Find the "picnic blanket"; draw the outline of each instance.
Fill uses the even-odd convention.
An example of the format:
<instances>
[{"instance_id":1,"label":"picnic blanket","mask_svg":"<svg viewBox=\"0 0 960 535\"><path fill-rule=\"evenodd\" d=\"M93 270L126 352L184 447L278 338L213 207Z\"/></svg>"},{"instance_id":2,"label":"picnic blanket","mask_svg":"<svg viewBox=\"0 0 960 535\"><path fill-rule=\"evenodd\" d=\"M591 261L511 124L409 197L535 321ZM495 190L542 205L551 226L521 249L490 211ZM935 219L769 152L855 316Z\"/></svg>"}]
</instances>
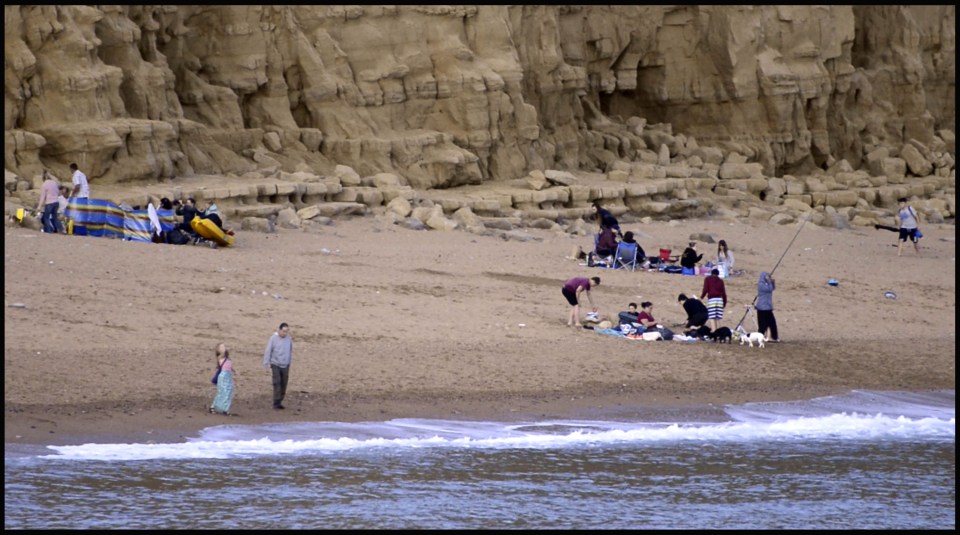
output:
<instances>
[{"instance_id":1,"label":"picnic blanket","mask_svg":"<svg viewBox=\"0 0 960 535\"><path fill-rule=\"evenodd\" d=\"M152 228L148 209L132 210L124 210L118 204L102 199L92 199L72 198L69 202L65 211L65 216L74 220L73 233L77 235L85 235L99 237L111 237L134 241L150 242ZM165 232L173 229L177 224L177 216L173 210L156 210L161 227Z\"/></svg>"},{"instance_id":2,"label":"picnic blanket","mask_svg":"<svg viewBox=\"0 0 960 535\"><path fill-rule=\"evenodd\" d=\"M592 329L595 333L629 339L636 340L643 340L642 335L638 334L625 335L620 329ZM690 342L698 341L697 337L690 337L680 334L674 334L673 341Z\"/></svg>"}]
</instances>

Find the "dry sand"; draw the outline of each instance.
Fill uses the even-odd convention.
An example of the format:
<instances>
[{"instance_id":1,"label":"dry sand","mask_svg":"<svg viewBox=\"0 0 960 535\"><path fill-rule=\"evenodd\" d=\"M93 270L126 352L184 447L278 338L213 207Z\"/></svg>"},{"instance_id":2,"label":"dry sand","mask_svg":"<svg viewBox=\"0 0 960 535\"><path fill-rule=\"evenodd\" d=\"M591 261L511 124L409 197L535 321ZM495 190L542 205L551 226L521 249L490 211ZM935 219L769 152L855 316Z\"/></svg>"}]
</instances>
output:
<instances>
[{"instance_id":1,"label":"dry sand","mask_svg":"<svg viewBox=\"0 0 960 535\"><path fill-rule=\"evenodd\" d=\"M588 268L565 258L575 244L588 247L592 239L536 230L525 231L537 240L524 242L460 232L413 231L369 217L338 220L316 232L238 233L237 247L224 249L135 243L103 238L51 235L7 226L5 234L5 442L51 444L97 441L177 441L211 424L283 421L353 421L413 417L473 419L518 419L635 411L751 401L801 399L858 389L897 390L953 389L955 385L955 226L925 225L921 258L910 248L897 258L895 233L867 228L839 230L799 224L780 226L695 220L647 224L624 222L648 253L665 246L680 251L692 233L704 232L727 240L744 275L726 280L730 301L723 324L734 327L755 295L757 275L775 266L793 237L797 238L776 271L775 311L784 343L759 348L703 342L647 342L613 337L565 326L568 307L559 289L569 277L601 275L603 283L594 293L602 314L614 317L631 301L652 300L656 319L669 326L684 319L677 293L700 294L702 277ZM270 372L260 367L266 341L281 321L289 322L295 350L285 411L272 411ZM205 413L213 395L214 346L226 342L240 374L231 417ZM715 255L716 245L700 243L705 260Z\"/></svg>"}]
</instances>

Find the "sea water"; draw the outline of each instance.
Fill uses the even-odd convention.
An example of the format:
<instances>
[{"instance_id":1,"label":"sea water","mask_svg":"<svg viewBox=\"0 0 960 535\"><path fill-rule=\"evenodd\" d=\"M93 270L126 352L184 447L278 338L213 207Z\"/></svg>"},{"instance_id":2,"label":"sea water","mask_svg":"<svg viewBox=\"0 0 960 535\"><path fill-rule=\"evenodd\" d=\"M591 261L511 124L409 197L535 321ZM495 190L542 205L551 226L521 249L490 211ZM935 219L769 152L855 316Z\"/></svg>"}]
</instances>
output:
<instances>
[{"instance_id":1,"label":"sea water","mask_svg":"<svg viewBox=\"0 0 960 535\"><path fill-rule=\"evenodd\" d=\"M798 402L758 403L723 407L722 417L695 421L623 421L615 419L506 422L411 419L354 423L328 422L214 426L181 443L5 447L5 527L9 529L197 528L202 529L407 529L955 529L955 392L951 390L920 393L862 391Z\"/></svg>"}]
</instances>

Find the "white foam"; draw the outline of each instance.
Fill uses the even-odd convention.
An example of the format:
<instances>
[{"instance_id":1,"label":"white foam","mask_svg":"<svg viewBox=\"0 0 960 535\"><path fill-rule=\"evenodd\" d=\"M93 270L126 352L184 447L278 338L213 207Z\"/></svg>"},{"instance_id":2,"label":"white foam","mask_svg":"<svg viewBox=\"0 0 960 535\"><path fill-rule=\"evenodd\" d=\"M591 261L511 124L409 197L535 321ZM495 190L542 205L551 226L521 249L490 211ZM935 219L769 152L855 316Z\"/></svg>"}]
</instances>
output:
<instances>
[{"instance_id":1,"label":"white foam","mask_svg":"<svg viewBox=\"0 0 960 535\"><path fill-rule=\"evenodd\" d=\"M262 455L320 455L369 449L440 448L531 448L548 449L634 443L660 443L690 441L730 442L877 439L955 439L955 410L952 392L933 397L906 393L854 392L848 395L792 403L758 403L726 408L733 422L631 422L564 420L513 423L420 419L400 419L383 422L319 422L250 426L228 425L204 429L199 437L184 443L162 444L89 444L69 446L49 446L56 454L42 457L57 459L125 461L131 460L251 457Z\"/></svg>"}]
</instances>

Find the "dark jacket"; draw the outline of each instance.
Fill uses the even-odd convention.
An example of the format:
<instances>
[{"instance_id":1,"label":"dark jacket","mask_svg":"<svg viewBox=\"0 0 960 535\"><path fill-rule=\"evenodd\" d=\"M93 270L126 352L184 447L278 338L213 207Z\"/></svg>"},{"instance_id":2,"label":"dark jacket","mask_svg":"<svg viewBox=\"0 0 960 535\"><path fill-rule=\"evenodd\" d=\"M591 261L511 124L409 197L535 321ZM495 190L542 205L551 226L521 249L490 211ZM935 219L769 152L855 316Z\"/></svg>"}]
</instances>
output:
<instances>
[{"instance_id":1,"label":"dark jacket","mask_svg":"<svg viewBox=\"0 0 960 535\"><path fill-rule=\"evenodd\" d=\"M598 211L598 216L600 220L600 225L603 227L609 227L615 230L619 231L620 227L617 219L611 212L601 207Z\"/></svg>"},{"instance_id":2,"label":"dark jacket","mask_svg":"<svg viewBox=\"0 0 960 535\"><path fill-rule=\"evenodd\" d=\"M680 262L681 266L687 268L694 268L698 262L702 259L702 254L698 255L694 249L688 246L684 251L681 257Z\"/></svg>"},{"instance_id":3,"label":"dark jacket","mask_svg":"<svg viewBox=\"0 0 960 535\"><path fill-rule=\"evenodd\" d=\"M687 327L703 325L708 320L708 312L706 307L700 300L689 298L683 302L683 307L687 315Z\"/></svg>"},{"instance_id":4,"label":"dark jacket","mask_svg":"<svg viewBox=\"0 0 960 535\"><path fill-rule=\"evenodd\" d=\"M190 223L194 218L199 216L202 214L196 210L195 206L188 206L184 205L177 213L183 216L183 220L180 226L183 230L187 231L192 233L192 229Z\"/></svg>"}]
</instances>

